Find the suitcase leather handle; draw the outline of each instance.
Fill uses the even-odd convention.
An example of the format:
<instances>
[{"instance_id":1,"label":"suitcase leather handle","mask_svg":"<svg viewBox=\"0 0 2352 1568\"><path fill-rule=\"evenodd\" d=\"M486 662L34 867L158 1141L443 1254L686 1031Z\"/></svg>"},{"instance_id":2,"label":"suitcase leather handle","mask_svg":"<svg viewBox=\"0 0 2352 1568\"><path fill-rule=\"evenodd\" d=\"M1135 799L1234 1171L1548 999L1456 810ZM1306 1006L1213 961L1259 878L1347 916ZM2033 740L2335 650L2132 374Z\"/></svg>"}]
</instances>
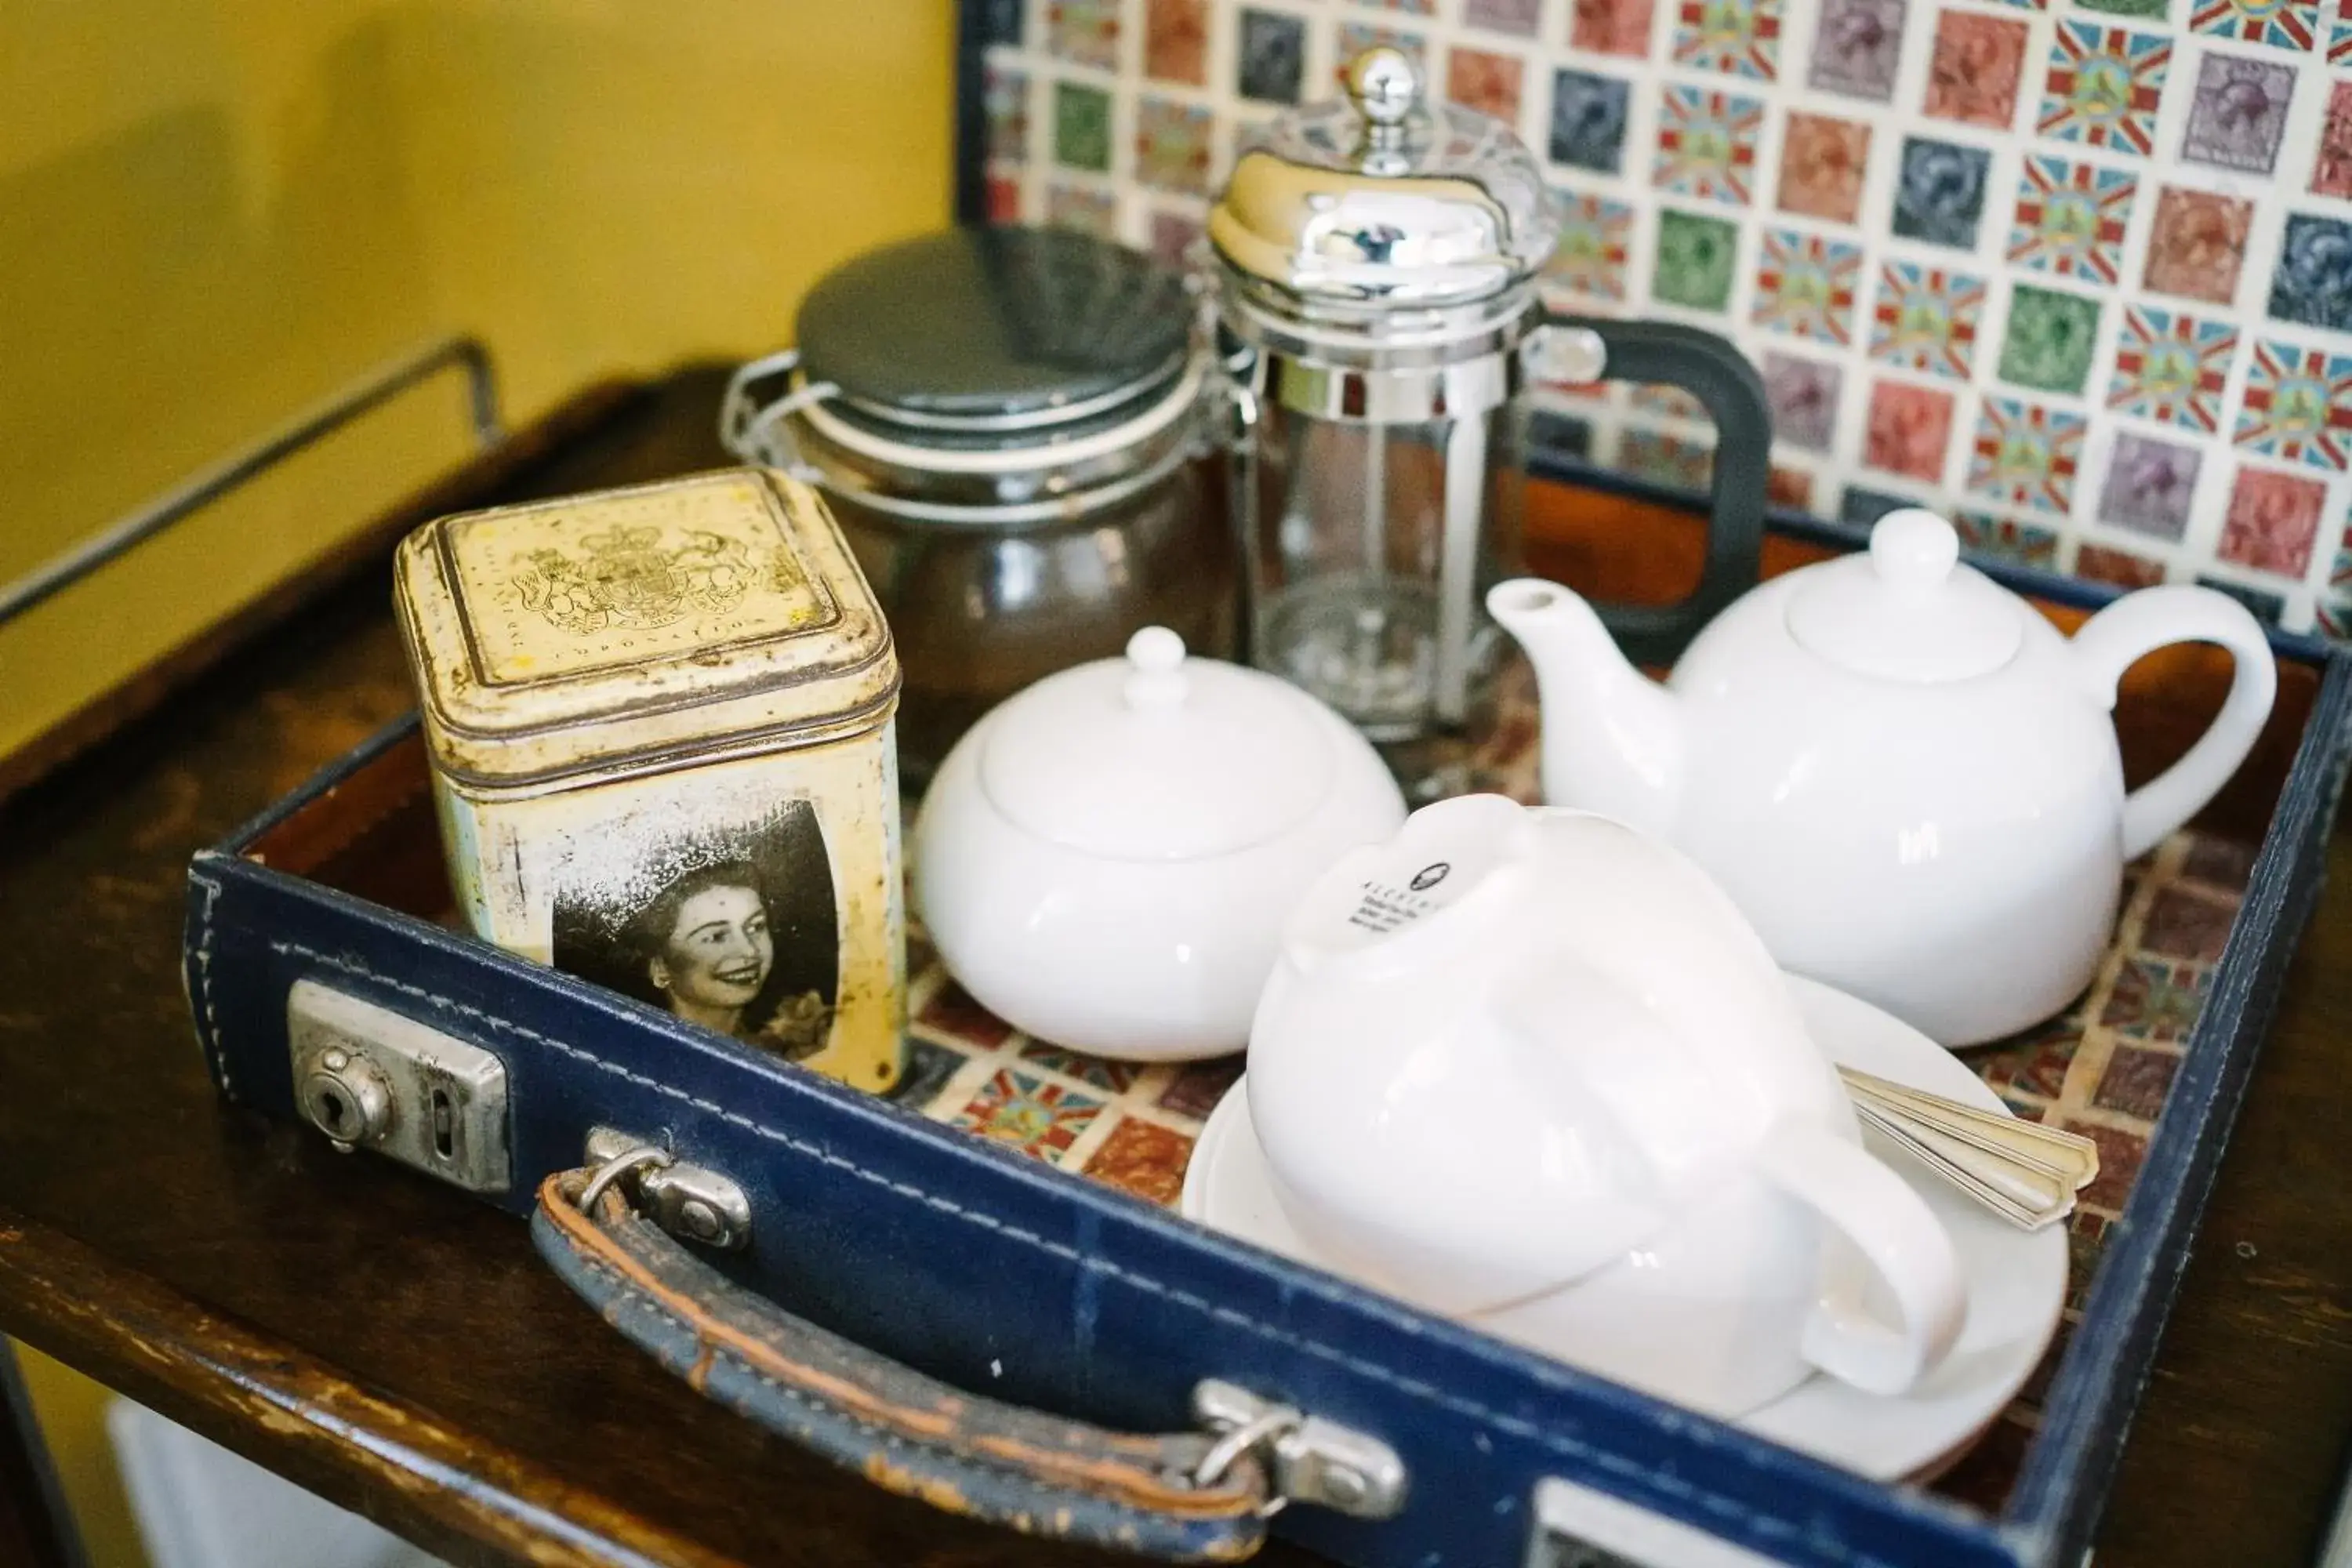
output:
<instances>
[{"instance_id":1,"label":"suitcase leather handle","mask_svg":"<svg viewBox=\"0 0 2352 1568\"><path fill-rule=\"evenodd\" d=\"M708 1397L890 1490L1026 1533L1088 1542L1181 1562L1233 1562L1251 1556L1263 1542L1270 1501L1266 1472L1255 1453L1223 1450L1207 1433L1123 1434L965 1394L805 1321L730 1279L633 1208L621 1183L607 1182L590 1211L581 1206L593 1167L551 1174L540 1186L531 1228L535 1247L558 1274L620 1332Z\"/></svg>"}]
</instances>

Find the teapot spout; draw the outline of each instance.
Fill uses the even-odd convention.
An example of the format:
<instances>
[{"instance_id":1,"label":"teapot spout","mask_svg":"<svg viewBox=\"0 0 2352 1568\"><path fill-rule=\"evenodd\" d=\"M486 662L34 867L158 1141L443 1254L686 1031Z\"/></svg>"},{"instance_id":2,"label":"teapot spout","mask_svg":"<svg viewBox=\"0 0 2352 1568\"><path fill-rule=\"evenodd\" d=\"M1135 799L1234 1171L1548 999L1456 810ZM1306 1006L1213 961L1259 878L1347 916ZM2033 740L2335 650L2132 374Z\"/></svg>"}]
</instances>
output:
<instances>
[{"instance_id":1,"label":"teapot spout","mask_svg":"<svg viewBox=\"0 0 2352 1568\"><path fill-rule=\"evenodd\" d=\"M1532 577L1498 583L1486 595L1488 612L1519 642L1535 669L1541 712L1541 780L1547 804L1598 812L1646 833L1669 837L1684 768L1684 722L1677 698L1628 663L1587 601L1561 585Z\"/></svg>"}]
</instances>

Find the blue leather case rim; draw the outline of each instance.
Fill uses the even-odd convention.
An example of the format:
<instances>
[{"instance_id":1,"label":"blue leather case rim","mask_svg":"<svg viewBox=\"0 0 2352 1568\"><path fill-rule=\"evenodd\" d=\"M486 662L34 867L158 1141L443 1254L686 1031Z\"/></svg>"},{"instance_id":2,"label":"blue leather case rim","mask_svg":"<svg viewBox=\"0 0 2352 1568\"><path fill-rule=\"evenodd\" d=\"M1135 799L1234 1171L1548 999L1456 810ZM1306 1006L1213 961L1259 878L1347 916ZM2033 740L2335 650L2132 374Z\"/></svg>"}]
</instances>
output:
<instances>
[{"instance_id":1,"label":"blue leather case rim","mask_svg":"<svg viewBox=\"0 0 2352 1568\"><path fill-rule=\"evenodd\" d=\"M1300 1507L1280 1515L1276 1531L1362 1568L1518 1563L1527 1550L1532 1488L1558 1475L1778 1560L1833 1565L2007 1564L2072 1568L2088 1542L2284 973L2317 892L2324 844L2345 778L2352 658L2282 636L2278 652L2326 671L2205 1010L2005 1511L1993 1519L1916 1490L1881 1486L1423 1314L729 1044L537 964L244 858L255 838L409 735L414 721L392 727L190 867L185 974L198 1034L222 1091L270 1115L293 1118L285 1001L294 981L313 977L496 1051L509 1068L516 1186L499 1202L520 1215L540 1176L576 1165L591 1125L666 1137L682 1156L733 1175L751 1195L759 1238L728 1272L812 1320L962 1388L1135 1431L1181 1429L1194 1382L1219 1376L1384 1438L1414 1477L1405 1511L1378 1524ZM2029 572L1992 568L1993 575L2052 601L2095 605L2103 591ZM1852 531L1776 517L1777 531L1852 544Z\"/></svg>"}]
</instances>

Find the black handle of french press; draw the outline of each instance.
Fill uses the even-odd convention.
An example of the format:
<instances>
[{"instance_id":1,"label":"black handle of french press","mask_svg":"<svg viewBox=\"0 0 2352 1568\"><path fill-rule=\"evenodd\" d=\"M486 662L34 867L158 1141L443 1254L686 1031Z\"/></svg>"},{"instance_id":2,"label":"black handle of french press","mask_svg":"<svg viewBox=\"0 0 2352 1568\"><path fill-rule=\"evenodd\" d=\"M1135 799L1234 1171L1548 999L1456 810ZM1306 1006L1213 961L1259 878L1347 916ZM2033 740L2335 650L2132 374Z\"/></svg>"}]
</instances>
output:
<instances>
[{"instance_id":1,"label":"black handle of french press","mask_svg":"<svg viewBox=\"0 0 2352 1568\"><path fill-rule=\"evenodd\" d=\"M1588 331L1599 336L1605 353L1605 380L1675 385L1693 395L1705 406L1717 432L1704 561L1697 587L1679 603L1664 605L1596 605L1595 608L1627 658L1638 664L1670 665L1706 623L1759 580L1771 429L1764 387L1754 367L1733 344L1712 331L1675 323L1570 316L1545 310L1542 323L1552 330Z\"/></svg>"}]
</instances>

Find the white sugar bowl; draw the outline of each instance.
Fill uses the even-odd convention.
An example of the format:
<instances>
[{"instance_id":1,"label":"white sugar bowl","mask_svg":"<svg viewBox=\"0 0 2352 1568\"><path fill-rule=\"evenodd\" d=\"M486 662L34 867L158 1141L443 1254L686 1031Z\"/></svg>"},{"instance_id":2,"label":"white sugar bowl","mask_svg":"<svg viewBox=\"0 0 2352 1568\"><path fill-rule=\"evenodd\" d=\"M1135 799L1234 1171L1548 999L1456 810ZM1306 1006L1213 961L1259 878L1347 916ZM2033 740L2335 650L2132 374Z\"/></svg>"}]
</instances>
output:
<instances>
[{"instance_id":1,"label":"white sugar bowl","mask_svg":"<svg viewBox=\"0 0 2352 1568\"><path fill-rule=\"evenodd\" d=\"M1392 837L1406 816L1401 794L1371 747L1336 712L1286 681L1221 661L1189 658L1173 631L1148 626L1129 640L1125 658L1091 662L1043 679L992 710L947 755L925 799L914 834L914 900L947 969L982 1005L1028 1034L1094 1055L1141 1061L1195 1059L1242 1050L1290 908L1330 864L1355 847Z\"/></svg>"}]
</instances>

